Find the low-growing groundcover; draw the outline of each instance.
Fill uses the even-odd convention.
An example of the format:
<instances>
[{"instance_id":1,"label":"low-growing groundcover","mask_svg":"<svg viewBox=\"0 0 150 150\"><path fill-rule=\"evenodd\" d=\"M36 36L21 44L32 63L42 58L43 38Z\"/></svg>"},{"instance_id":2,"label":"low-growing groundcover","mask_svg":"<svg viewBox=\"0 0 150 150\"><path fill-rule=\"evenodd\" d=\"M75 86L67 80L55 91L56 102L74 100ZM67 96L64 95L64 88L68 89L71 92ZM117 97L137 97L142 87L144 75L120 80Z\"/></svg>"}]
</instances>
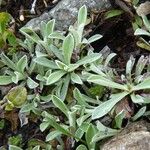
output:
<instances>
[{"instance_id":1,"label":"low-growing groundcover","mask_svg":"<svg viewBox=\"0 0 150 150\"><path fill-rule=\"evenodd\" d=\"M9 56L6 52L2 52L0 58L0 84L2 88L1 97L1 118L3 118L0 123L0 129L4 132L6 122L5 118L9 116L8 114L12 114L11 117L18 117L21 124L12 127L13 130L26 126L32 122L36 123L36 129L29 138L25 138L25 134L20 132L12 136L8 137L7 146L3 144L3 149L17 150L26 149L37 150L42 149L51 150L55 149L62 150L72 149L81 150L98 150L102 140L115 135L121 130L124 125L124 120L134 121L143 116L149 116L149 108L150 98L149 94L150 90L150 56L142 56L136 60L132 55L126 64L126 68L124 74L120 74L116 69L111 67L111 63L116 56L116 53L109 53L104 55L101 51L96 54L90 44L103 36L98 34L86 39L84 28L87 23L87 10L86 6L82 6L79 11L78 15L77 22L74 26L70 26L67 34L55 30L55 20L51 20L48 23L42 22L39 34L29 28L21 28L20 31L25 37L24 41L18 39L18 44L24 48L24 51L17 51ZM30 132L30 129L23 132ZM128 112L130 108L132 112Z\"/></svg>"}]
</instances>

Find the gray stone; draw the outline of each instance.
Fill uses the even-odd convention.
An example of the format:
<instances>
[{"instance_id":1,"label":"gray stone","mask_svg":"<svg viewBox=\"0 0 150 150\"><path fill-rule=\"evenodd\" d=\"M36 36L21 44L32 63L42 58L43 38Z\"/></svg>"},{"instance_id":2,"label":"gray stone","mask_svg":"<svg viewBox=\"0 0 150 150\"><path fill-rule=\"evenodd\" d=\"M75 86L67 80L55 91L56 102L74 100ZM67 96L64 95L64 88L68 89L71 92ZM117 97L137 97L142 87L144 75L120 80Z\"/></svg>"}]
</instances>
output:
<instances>
[{"instance_id":1,"label":"gray stone","mask_svg":"<svg viewBox=\"0 0 150 150\"><path fill-rule=\"evenodd\" d=\"M150 126L149 123L147 123L144 121L140 122L137 122L130 125L127 128L123 129L123 131L116 136L105 142L100 148L100 150L150 150L150 132L148 131Z\"/></svg>"},{"instance_id":2,"label":"gray stone","mask_svg":"<svg viewBox=\"0 0 150 150\"><path fill-rule=\"evenodd\" d=\"M40 25L40 22L43 21L47 22L53 18L54 19L56 19L56 29L61 30L66 30L69 26L69 25L73 24L76 20L77 15L79 8L85 4L89 9L95 9L99 10L111 7L109 0L61 0L53 9L48 12L43 13L41 16L30 20L30 21L24 26L33 28L34 30L38 30Z\"/></svg>"}]
</instances>

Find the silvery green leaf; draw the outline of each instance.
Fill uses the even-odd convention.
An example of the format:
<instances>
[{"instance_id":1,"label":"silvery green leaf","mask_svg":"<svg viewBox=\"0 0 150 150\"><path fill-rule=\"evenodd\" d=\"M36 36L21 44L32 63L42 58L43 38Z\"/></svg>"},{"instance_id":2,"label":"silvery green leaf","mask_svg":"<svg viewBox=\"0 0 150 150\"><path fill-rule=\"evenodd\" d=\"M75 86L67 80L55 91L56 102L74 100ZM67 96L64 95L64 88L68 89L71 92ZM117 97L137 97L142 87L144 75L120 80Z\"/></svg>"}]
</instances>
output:
<instances>
[{"instance_id":1,"label":"silvery green leaf","mask_svg":"<svg viewBox=\"0 0 150 150\"><path fill-rule=\"evenodd\" d=\"M143 97L137 94L136 95L133 93L131 94L131 98L134 104L135 103L144 103L144 101Z\"/></svg>"},{"instance_id":2,"label":"silvery green leaf","mask_svg":"<svg viewBox=\"0 0 150 150\"><path fill-rule=\"evenodd\" d=\"M78 61L77 60L76 64L81 65L83 65L91 63L99 59L101 56L99 53L92 53L94 54L90 54L84 57Z\"/></svg>"},{"instance_id":3,"label":"silvery green leaf","mask_svg":"<svg viewBox=\"0 0 150 150\"><path fill-rule=\"evenodd\" d=\"M64 40L66 38L64 37L66 36L62 35L63 34L57 31L56 31L52 33L48 36L48 37L52 39L57 39Z\"/></svg>"},{"instance_id":4,"label":"silvery green leaf","mask_svg":"<svg viewBox=\"0 0 150 150\"><path fill-rule=\"evenodd\" d=\"M40 37L32 30L32 29L24 27L20 29L20 32L28 38L32 40L33 41L38 44L40 40L41 41Z\"/></svg>"},{"instance_id":5,"label":"silvery green leaf","mask_svg":"<svg viewBox=\"0 0 150 150\"><path fill-rule=\"evenodd\" d=\"M80 139L81 139L84 134L84 131L80 129L80 127L76 130L75 135L75 137L79 138L77 139L76 138L77 143L79 141L78 139Z\"/></svg>"},{"instance_id":6,"label":"silvery green leaf","mask_svg":"<svg viewBox=\"0 0 150 150\"><path fill-rule=\"evenodd\" d=\"M78 19L77 22L78 20L78 25L83 24L85 25L87 20L87 9L85 5L83 6L79 9L78 15Z\"/></svg>"},{"instance_id":7,"label":"silvery green leaf","mask_svg":"<svg viewBox=\"0 0 150 150\"><path fill-rule=\"evenodd\" d=\"M49 122L50 126L54 127L54 128L64 134L64 135L71 136L70 132L64 127L56 122L56 119L46 112L43 113L47 116L46 117L48 122Z\"/></svg>"},{"instance_id":8,"label":"silvery green leaf","mask_svg":"<svg viewBox=\"0 0 150 150\"><path fill-rule=\"evenodd\" d=\"M85 145L81 145L83 144L79 145L76 149L77 150L88 150Z\"/></svg>"},{"instance_id":9,"label":"silvery green leaf","mask_svg":"<svg viewBox=\"0 0 150 150\"><path fill-rule=\"evenodd\" d=\"M68 116L68 114L69 110L66 105L62 100L55 96L52 96L52 101L55 106L62 111L62 114L63 112L66 116L67 118Z\"/></svg>"},{"instance_id":10,"label":"silvery green leaf","mask_svg":"<svg viewBox=\"0 0 150 150\"><path fill-rule=\"evenodd\" d=\"M22 73L18 72L15 71L14 74L14 76L12 76L12 80L15 84L19 83L17 82L25 78Z\"/></svg>"},{"instance_id":11,"label":"silvery green leaf","mask_svg":"<svg viewBox=\"0 0 150 150\"><path fill-rule=\"evenodd\" d=\"M83 83L79 75L73 72L71 74L71 80L75 83L79 84L83 84Z\"/></svg>"},{"instance_id":12,"label":"silvery green leaf","mask_svg":"<svg viewBox=\"0 0 150 150\"><path fill-rule=\"evenodd\" d=\"M46 81L45 77L39 74L36 76L36 78L37 80L45 82Z\"/></svg>"},{"instance_id":13,"label":"silvery green leaf","mask_svg":"<svg viewBox=\"0 0 150 150\"><path fill-rule=\"evenodd\" d=\"M125 116L124 110L122 110L122 111L118 113L115 117L115 127L116 127L120 129L122 127L122 123Z\"/></svg>"},{"instance_id":14,"label":"silvery green leaf","mask_svg":"<svg viewBox=\"0 0 150 150\"><path fill-rule=\"evenodd\" d=\"M81 130L85 132L87 132L89 126L89 122L83 122L81 126L80 127Z\"/></svg>"},{"instance_id":15,"label":"silvery green leaf","mask_svg":"<svg viewBox=\"0 0 150 150\"><path fill-rule=\"evenodd\" d=\"M32 59L30 63L30 65L28 69L28 73L31 74L34 70L36 66L36 62Z\"/></svg>"},{"instance_id":16,"label":"silvery green leaf","mask_svg":"<svg viewBox=\"0 0 150 150\"><path fill-rule=\"evenodd\" d=\"M62 70L58 70L60 71L56 71L52 73L51 73L47 79L46 85L47 84L48 85L52 84L56 82L60 79L62 79L60 78L66 74L66 72Z\"/></svg>"},{"instance_id":17,"label":"silvery green leaf","mask_svg":"<svg viewBox=\"0 0 150 150\"><path fill-rule=\"evenodd\" d=\"M75 40L75 46L78 46L80 43L81 42L80 39L78 32L72 27L74 26L70 26L69 29L69 30L72 34Z\"/></svg>"},{"instance_id":18,"label":"silvery green leaf","mask_svg":"<svg viewBox=\"0 0 150 150\"><path fill-rule=\"evenodd\" d=\"M128 75L131 79L131 75L132 69L133 67L135 62L135 58L132 56L131 56L126 65L126 75Z\"/></svg>"},{"instance_id":19,"label":"silvery green leaf","mask_svg":"<svg viewBox=\"0 0 150 150\"><path fill-rule=\"evenodd\" d=\"M134 121L143 116L146 111L146 106L145 106L141 108L132 118L133 122Z\"/></svg>"},{"instance_id":20,"label":"silvery green leaf","mask_svg":"<svg viewBox=\"0 0 150 150\"><path fill-rule=\"evenodd\" d=\"M99 121L97 121L96 126L97 124L97 128L99 131L103 131L104 133L104 131L109 132L118 133L118 130L110 128L105 126Z\"/></svg>"},{"instance_id":21,"label":"silvery green leaf","mask_svg":"<svg viewBox=\"0 0 150 150\"><path fill-rule=\"evenodd\" d=\"M111 111L111 110L116 104L117 103L121 100L127 95L129 94L127 92L123 92L121 93L111 95L110 99L104 102L98 106L96 107L95 108L92 113L92 120L97 119L104 116L105 115L109 112Z\"/></svg>"},{"instance_id":22,"label":"silvery green leaf","mask_svg":"<svg viewBox=\"0 0 150 150\"><path fill-rule=\"evenodd\" d=\"M94 104L98 104L103 103L101 101L97 99L97 100L93 98L89 97L86 95L82 94L82 96L85 100L86 102ZM92 107L93 107L93 106L92 105Z\"/></svg>"},{"instance_id":23,"label":"silvery green leaf","mask_svg":"<svg viewBox=\"0 0 150 150\"><path fill-rule=\"evenodd\" d=\"M52 61L44 57L37 57L39 58L35 58L34 61L35 62L40 65L43 65L41 66L47 67L51 69L58 69L57 65Z\"/></svg>"},{"instance_id":24,"label":"silvery green leaf","mask_svg":"<svg viewBox=\"0 0 150 150\"><path fill-rule=\"evenodd\" d=\"M85 38L83 38L82 43L84 44L88 44L88 40Z\"/></svg>"},{"instance_id":25,"label":"silvery green leaf","mask_svg":"<svg viewBox=\"0 0 150 150\"><path fill-rule=\"evenodd\" d=\"M43 20L40 25L40 31L43 37L43 39L47 37L47 35L46 24Z\"/></svg>"},{"instance_id":26,"label":"silvery green leaf","mask_svg":"<svg viewBox=\"0 0 150 150\"><path fill-rule=\"evenodd\" d=\"M55 60L56 64L57 65L59 69L61 69L65 71L67 71L69 68L67 65L62 62L58 60Z\"/></svg>"},{"instance_id":27,"label":"silvery green leaf","mask_svg":"<svg viewBox=\"0 0 150 150\"><path fill-rule=\"evenodd\" d=\"M33 109L32 104L28 103L28 104L23 105L20 110L21 113L28 113Z\"/></svg>"},{"instance_id":28,"label":"silvery green leaf","mask_svg":"<svg viewBox=\"0 0 150 150\"><path fill-rule=\"evenodd\" d=\"M114 82L109 79L107 79L107 78L100 75L92 75L86 80L89 82L90 82L101 85L106 87L119 89L123 90L127 90L127 89L126 85L124 85Z\"/></svg>"},{"instance_id":29,"label":"silvery green leaf","mask_svg":"<svg viewBox=\"0 0 150 150\"><path fill-rule=\"evenodd\" d=\"M66 77L65 77L63 82L62 85L60 93L60 98L64 101L66 97L67 94L70 81L70 75L68 75L70 74L66 75Z\"/></svg>"},{"instance_id":30,"label":"silvery green leaf","mask_svg":"<svg viewBox=\"0 0 150 150\"><path fill-rule=\"evenodd\" d=\"M34 88L38 87L39 84L37 83L29 77L28 76L27 83L27 84L30 89L34 89Z\"/></svg>"},{"instance_id":31,"label":"silvery green leaf","mask_svg":"<svg viewBox=\"0 0 150 150\"><path fill-rule=\"evenodd\" d=\"M40 130L43 132L44 131L49 127L49 123L47 122L42 122L40 125Z\"/></svg>"},{"instance_id":32,"label":"silvery green leaf","mask_svg":"<svg viewBox=\"0 0 150 150\"><path fill-rule=\"evenodd\" d=\"M116 56L116 53L112 53L108 55L105 61L104 65L105 67L108 66L109 63L112 59L113 58Z\"/></svg>"},{"instance_id":33,"label":"silvery green leaf","mask_svg":"<svg viewBox=\"0 0 150 150\"><path fill-rule=\"evenodd\" d=\"M148 57L146 58L142 55L139 59L136 65L135 74L136 76L140 76L142 72L145 67L146 63L147 65Z\"/></svg>"},{"instance_id":34,"label":"silvery green leaf","mask_svg":"<svg viewBox=\"0 0 150 150\"><path fill-rule=\"evenodd\" d=\"M76 114L77 114L76 110L74 111L68 111L68 114L69 126L74 128L75 130L76 128Z\"/></svg>"},{"instance_id":35,"label":"silvery green leaf","mask_svg":"<svg viewBox=\"0 0 150 150\"><path fill-rule=\"evenodd\" d=\"M138 30L137 28L134 34L135 35L145 35L150 36L150 33L143 29L138 28Z\"/></svg>"},{"instance_id":36,"label":"silvery green leaf","mask_svg":"<svg viewBox=\"0 0 150 150\"><path fill-rule=\"evenodd\" d=\"M38 145L36 146L31 150L40 150L40 146Z\"/></svg>"},{"instance_id":37,"label":"silvery green leaf","mask_svg":"<svg viewBox=\"0 0 150 150\"><path fill-rule=\"evenodd\" d=\"M0 76L0 85L7 85L11 83L12 83L12 77L10 76Z\"/></svg>"},{"instance_id":38,"label":"silvery green leaf","mask_svg":"<svg viewBox=\"0 0 150 150\"><path fill-rule=\"evenodd\" d=\"M89 126L85 134L86 142L88 146L89 149L91 150L91 149L95 150L95 145L97 143L92 141L93 136L97 133L97 129L96 128L93 124L89 124Z\"/></svg>"},{"instance_id":39,"label":"silvery green leaf","mask_svg":"<svg viewBox=\"0 0 150 150\"><path fill-rule=\"evenodd\" d=\"M8 149L11 150L23 150L23 149L17 146L11 145L9 145Z\"/></svg>"},{"instance_id":40,"label":"silvery green leaf","mask_svg":"<svg viewBox=\"0 0 150 150\"><path fill-rule=\"evenodd\" d=\"M142 16L142 17L144 24L146 28L149 32L149 37L150 35L150 23L149 18L145 15Z\"/></svg>"},{"instance_id":41,"label":"silvery green leaf","mask_svg":"<svg viewBox=\"0 0 150 150\"><path fill-rule=\"evenodd\" d=\"M55 46L51 44L49 48L50 48L50 49L53 53L60 61L64 61L64 60L61 50L59 49Z\"/></svg>"},{"instance_id":42,"label":"silvery green leaf","mask_svg":"<svg viewBox=\"0 0 150 150\"><path fill-rule=\"evenodd\" d=\"M77 32L79 37L78 42L81 43L82 43L83 35L84 28L84 24L80 24L79 26L78 24Z\"/></svg>"},{"instance_id":43,"label":"silvery green leaf","mask_svg":"<svg viewBox=\"0 0 150 150\"><path fill-rule=\"evenodd\" d=\"M84 115L83 115L76 120L79 127L80 126L81 126L83 122L91 116L91 114L86 114Z\"/></svg>"},{"instance_id":44,"label":"silvery green leaf","mask_svg":"<svg viewBox=\"0 0 150 150\"><path fill-rule=\"evenodd\" d=\"M17 67L14 62L9 59L3 52L1 55L1 59L3 63L13 70L16 71L17 69Z\"/></svg>"},{"instance_id":45,"label":"silvery green leaf","mask_svg":"<svg viewBox=\"0 0 150 150\"><path fill-rule=\"evenodd\" d=\"M90 66L90 70L104 77L106 77L106 74L104 73L102 68L101 67L97 67L95 64L91 64Z\"/></svg>"},{"instance_id":46,"label":"silvery green leaf","mask_svg":"<svg viewBox=\"0 0 150 150\"><path fill-rule=\"evenodd\" d=\"M71 61L71 57L74 49L74 39L72 35L70 34L64 39L63 46L62 45L63 52L64 60L67 65L69 65Z\"/></svg>"},{"instance_id":47,"label":"silvery green leaf","mask_svg":"<svg viewBox=\"0 0 150 150\"><path fill-rule=\"evenodd\" d=\"M102 38L102 35L98 34L95 34L95 35L89 38L88 41L89 44L98 40Z\"/></svg>"},{"instance_id":48,"label":"silvery green leaf","mask_svg":"<svg viewBox=\"0 0 150 150\"><path fill-rule=\"evenodd\" d=\"M68 65L69 69L67 71L67 72L71 72L78 68L79 66L79 64L72 64Z\"/></svg>"},{"instance_id":49,"label":"silvery green leaf","mask_svg":"<svg viewBox=\"0 0 150 150\"><path fill-rule=\"evenodd\" d=\"M35 51L36 55L36 57L46 57L49 56L45 53L43 53L39 51Z\"/></svg>"},{"instance_id":50,"label":"silvery green leaf","mask_svg":"<svg viewBox=\"0 0 150 150\"><path fill-rule=\"evenodd\" d=\"M23 73L25 68L27 65L27 56L25 54L17 63L17 68L19 72Z\"/></svg>"},{"instance_id":51,"label":"silvery green leaf","mask_svg":"<svg viewBox=\"0 0 150 150\"><path fill-rule=\"evenodd\" d=\"M47 23L46 32L47 30L47 37L52 33L53 33L55 25L55 19L53 19L51 20Z\"/></svg>"},{"instance_id":52,"label":"silvery green leaf","mask_svg":"<svg viewBox=\"0 0 150 150\"><path fill-rule=\"evenodd\" d=\"M118 133L104 131L100 131L98 132L93 136L92 141L92 142L96 142L95 143L106 138L116 135Z\"/></svg>"},{"instance_id":53,"label":"silvery green leaf","mask_svg":"<svg viewBox=\"0 0 150 150\"><path fill-rule=\"evenodd\" d=\"M46 137L46 142L54 140L54 139L62 134L60 131L54 130L56 131L51 131Z\"/></svg>"},{"instance_id":54,"label":"silvery green leaf","mask_svg":"<svg viewBox=\"0 0 150 150\"><path fill-rule=\"evenodd\" d=\"M81 106L87 106L88 105L82 96L82 95L78 89L76 87L73 92L73 95L74 97Z\"/></svg>"},{"instance_id":55,"label":"silvery green leaf","mask_svg":"<svg viewBox=\"0 0 150 150\"><path fill-rule=\"evenodd\" d=\"M108 137L110 137L116 135L118 132L118 130L109 128L105 126L100 122L98 120L97 126L97 130L98 128L99 132L96 132L98 133L94 135L92 140L93 142L97 142Z\"/></svg>"},{"instance_id":56,"label":"silvery green leaf","mask_svg":"<svg viewBox=\"0 0 150 150\"><path fill-rule=\"evenodd\" d=\"M135 86L133 88L134 91L148 89L150 89L150 77L147 77L147 78L142 81L142 82Z\"/></svg>"}]
</instances>

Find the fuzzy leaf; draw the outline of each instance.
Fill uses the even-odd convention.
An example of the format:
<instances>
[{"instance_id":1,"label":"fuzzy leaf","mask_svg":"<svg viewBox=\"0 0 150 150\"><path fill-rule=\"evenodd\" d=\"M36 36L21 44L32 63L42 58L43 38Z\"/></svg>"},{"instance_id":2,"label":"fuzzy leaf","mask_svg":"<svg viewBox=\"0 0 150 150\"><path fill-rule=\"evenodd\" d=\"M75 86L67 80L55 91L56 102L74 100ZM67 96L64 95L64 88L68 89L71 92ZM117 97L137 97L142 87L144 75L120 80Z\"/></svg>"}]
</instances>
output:
<instances>
[{"instance_id":1,"label":"fuzzy leaf","mask_svg":"<svg viewBox=\"0 0 150 150\"><path fill-rule=\"evenodd\" d=\"M95 35L89 38L88 41L89 44L98 40L102 38L103 36L99 34L95 34Z\"/></svg>"},{"instance_id":2,"label":"fuzzy leaf","mask_svg":"<svg viewBox=\"0 0 150 150\"><path fill-rule=\"evenodd\" d=\"M31 29L29 28L24 27L20 29L20 32L28 38L35 42L35 43L39 44L39 41L41 41L40 37Z\"/></svg>"},{"instance_id":3,"label":"fuzzy leaf","mask_svg":"<svg viewBox=\"0 0 150 150\"><path fill-rule=\"evenodd\" d=\"M125 116L125 114L123 110L115 116L115 127L119 128L120 129L122 125L123 120Z\"/></svg>"},{"instance_id":4,"label":"fuzzy leaf","mask_svg":"<svg viewBox=\"0 0 150 150\"><path fill-rule=\"evenodd\" d=\"M12 79L11 78L13 77L9 76L0 76L0 85L7 85L11 83L12 83Z\"/></svg>"},{"instance_id":5,"label":"fuzzy leaf","mask_svg":"<svg viewBox=\"0 0 150 150\"><path fill-rule=\"evenodd\" d=\"M89 82L90 82L104 86L108 87L113 88L124 90L127 90L126 86L112 81L111 80L106 78L99 75L92 75L86 80Z\"/></svg>"},{"instance_id":6,"label":"fuzzy leaf","mask_svg":"<svg viewBox=\"0 0 150 150\"><path fill-rule=\"evenodd\" d=\"M86 141L89 149L93 149L94 150L95 148L95 142L92 142L92 139L93 137L96 133L97 132L95 127L93 126L95 125L90 124L85 135Z\"/></svg>"},{"instance_id":7,"label":"fuzzy leaf","mask_svg":"<svg viewBox=\"0 0 150 150\"><path fill-rule=\"evenodd\" d=\"M63 50L64 60L67 65L69 65L71 61L71 57L74 49L74 39L72 35L70 33L64 40L63 44L63 48L62 46Z\"/></svg>"},{"instance_id":8,"label":"fuzzy leaf","mask_svg":"<svg viewBox=\"0 0 150 150\"><path fill-rule=\"evenodd\" d=\"M150 36L150 33L145 30L139 28L137 29L136 30L134 34L135 35L145 35Z\"/></svg>"},{"instance_id":9,"label":"fuzzy leaf","mask_svg":"<svg viewBox=\"0 0 150 150\"><path fill-rule=\"evenodd\" d=\"M55 96L53 96L52 99L52 101L57 108L59 108L68 118L68 114L69 110L66 105L62 100Z\"/></svg>"},{"instance_id":10,"label":"fuzzy leaf","mask_svg":"<svg viewBox=\"0 0 150 150\"><path fill-rule=\"evenodd\" d=\"M48 36L54 31L55 23L55 19L53 19L51 20L47 23L46 32L47 30L47 36Z\"/></svg>"},{"instance_id":11,"label":"fuzzy leaf","mask_svg":"<svg viewBox=\"0 0 150 150\"><path fill-rule=\"evenodd\" d=\"M3 52L1 55L2 62L10 68L15 71L17 70L17 68L14 62L12 62Z\"/></svg>"},{"instance_id":12,"label":"fuzzy leaf","mask_svg":"<svg viewBox=\"0 0 150 150\"><path fill-rule=\"evenodd\" d=\"M75 83L79 84L83 84L82 80L81 80L80 76L77 76L79 75L73 72L71 74L71 80Z\"/></svg>"},{"instance_id":13,"label":"fuzzy leaf","mask_svg":"<svg viewBox=\"0 0 150 150\"><path fill-rule=\"evenodd\" d=\"M51 39L55 39L64 40L65 39L65 35L64 37L60 32L55 32L51 33L48 37Z\"/></svg>"},{"instance_id":14,"label":"fuzzy leaf","mask_svg":"<svg viewBox=\"0 0 150 150\"><path fill-rule=\"evenodd\" d=\"M144 81L133 87L133 89L134 91L148 89L150 89L150 77L148 77L144 80L142 80Z\"/></svg>"},{"instance_id":15,"label":"fuzzy leaf","mask_svg":"<svg viewBox=\"0 0 150 150\"><path fill-rule=\"evenodd\" d=\"M121 92L123 93L113 94L110 99L105 102L104 102L94 109L92 113L92 117L93 121L94 119L98 119L98 118L102 117L108 113L116 104L117 103L121 100L127 95L129 94L126 92Z\"/></svg>"},{"instance_id":16,"label":"fuzzy leaf","mask_svg":"<svg viewBox=\"0 0 150 150\"><path fill-rule=\"evenodd\" d=\"M17 69L22 73L23 73L25 68L27 65L27 56L26 55L24 56L18 61L17 65Z\"/></svg>"},{"instance_id":17,"label":"fuzzy leaf","mask_svg":"<svg viewBox=\"0 0 150 150\"><path fill-rule=\"evenodd\" d=\"M78 25L83 24L85 25L86 24L87 16L87 9L85 5L83 6L79 9L78 16Z\"/></svg>"},{"instance_id":18,"label":"fuzzy leaf","mask_svg":"<svg viewBox=\"0 0 150 150\"><path fill-rule=\"evenodd\" d=\"M80 145L75 149L78 150L88 150L85 145Z\"/></svg>"},{"instance_id":19,"label":"fuzzy leaf","mask_svg":"<svg viewBox=\"0 0 150 150\"><path fill-rule=\"evenodd\" d=\"M134 121L143 116L146 111L146 106L145 106L141 108L132 118L133 122Z\"/></svg>"},{"instance_id":20,"label":"fuzzy leaf","mask_svg":"<svg viewBox=\"0 0 150 150\"><path fill-rule=\"evenodd\" d=\"M57 137L61 135L62 133L60 131L54 130L56 131L51 131L46 137L46 142L53 140Z\"/></svg>"},{"instance_id":21,"label":"fuzzy leaf","mask_svg":"<svg viewBox=\"0 0 150 150\"><path fill-rule=\"evenodd\" d=\"M62 70L58 70L60 71L56 71L52 73L51 73L47 79L46 85L47 84L48 85L52 84L56 82L60 79L61 79L62 76L66 74L67 73Z\"/></svg>"},{"instance_id":22,"label":"fuzzy leaf","mask_svg":"<svg viewBox=\"0 0 150 150\"><path fill-rule=\"evenodd\" d=\"M36 87L40 84L37 83L29 77L28 76L27 83L28 87L31 89L37 88Z\"/></svg>"},{"instance_id":23,"label":"fuzzy leaf","mask_svg":"<svg viewBox=\"0 0 150 150\"><path fill-rule=\"evenodd\" d=\"M64 135L71 136L71 135L68 130L65 129L62 125L58 124L54 118L49 114L46 112L44 112L44 114L46 117L50 125L56 129L57 130L64 134Z\"/></svg>"},{"instance_id":24,"label":"fuzzy leaf","mask_svg":"<svg viewBox=\"0 0 150 150\"><path fill-rule=\"evenodd\" d=\"M101 57L101 55L97 53L92 53L94 54L91 54L87 56L86 56L77 62L76 64L81 65L88 64L93 62L97 60Z\"/></svg>"},{"instance_id":25,"label":"fuzzy leaf","mask_svg":"<svg viewBox=\"0 0 150 150\"><path fill-rule=\"evenodd\" d=\"M52 61L44 57L37 57L39 58L35 58L34 60L36 63L45 67L47 67L51 69L58 69L57 65Z\"/></svg>"}]
</instances>

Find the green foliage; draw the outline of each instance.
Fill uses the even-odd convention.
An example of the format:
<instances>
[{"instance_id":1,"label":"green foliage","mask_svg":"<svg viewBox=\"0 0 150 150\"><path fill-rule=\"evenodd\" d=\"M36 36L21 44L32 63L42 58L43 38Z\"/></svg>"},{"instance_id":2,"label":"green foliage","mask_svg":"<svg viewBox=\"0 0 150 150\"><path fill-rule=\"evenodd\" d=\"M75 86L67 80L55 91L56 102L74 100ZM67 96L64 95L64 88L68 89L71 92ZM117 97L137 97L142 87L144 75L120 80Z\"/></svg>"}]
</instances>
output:
<instances>
[{"instance_id":1,"label":"green foliage","mask_svg":"<svg viewBox=\"0 0 150 150\"><path fill-rule=\"evenodd\" d=\"M6 99L7 104L5 108L5 110L9 111L13 109L14 107L19 108L24 104L27 98L27 91L25 87L18 87L20 86L12 88L4 98L4 102Z\"/></svg>"},{"instance_id":2,"label":"green foliage","mask_svg":"<svg viewBox=\"0 0 150 150\"><path fill-rule=\"evenodd\" d=\"M8 44L12 50L16 48L17 44L17 41L15 36L13 32L8 28L8 24L11 18L10 14L9 14L5 12L1 12L0 15L0 48L5 48L7 45L7 41L8 43Z\"/></svg>"},{"instance_id":3,"label":"green foliage","mask_svg":"<svg viewBox=\"0 0 150 150\"><path fill-rule=\"evenodd\" d=\"M58 149L66 149L64 141L66 137L72 140L73 150L75 145L78 145L76 149L79 150L95 150L101 141L106 138L116 135L120 131L125 114L124 110L122 110L114 116L111 116L112 122L106 127L105 123L101 118L106 116L109 117L110 113L121 100L128 98L132 100L132 103L136 105L139 110L136 115L131 118L132 121L137 119L146 113L146 107L150 102L149 97L141 95L144 93L149 92L150 86L150 82L149 71L150 73L149 57L141 56L135 65L135 60L132 56L127 63L125 74L120 76L115 69L110 67L111 61L117 55L114 53L107 54L99 53L95 53L89 44L101 38L103 36L97 34L89 38L85 37L85 33L84 29L87 19L87 9L85 5L79 9L77 24L69 27L69 29L67 33L55 31L55 20L52 20L47 23L42 22L39 34L32 29L25 27L19 30L25 37L24 41L19 40L19 44L28 52L17 52L9 56L4 53L1 53L0 60L0 86L6 87L10 85L14 87L4 96L0 103L4 111L10 111L16 108L20 108L19 115L28 115L33 113L41 121L40 128L41 131L47 134L44 141L37 140L32 139L28 141L28 150L35 150L44 149L49 150ZM9 144L9 150L17 149L20 150L20 145L17 144L18 138L14 136ZM119 12L114 12L113 16L118 15ZM53 140L58 144L52 145ZM108 90L110 94L105 94Z\"/></svg>"},{"instance_id":4,"label":"green foliage","mask_svg":"<svg viewBox=\"0 0 150 150\"><path fill-rule=\"evenodd\" d=\"M96 107L92 113L92 119L96 119L101 117L105 115L120 101L127 96L131 96L130 97L133 103L140 104L140 105L145 104L150 102L149 99L147 102L146 98L141 96L142 95L137 94L139 90L145 91L146 89L150 89L150 81L149 72L148 68L146 71L147 72L142 74L144 67L149 68L148 62L149 58L150 57L147 57L141 56L139 60L136 65L135 73L134 74L135 75L133 78L133 75L132 71L135 61L135 60L132 56L130 59L127 63L126 68L126 78L125 76L121 76L120 79L122 79L122 84L118 83L113 81L113 77L112 79L105 74L102 76L101 74L97 75L91 74L87 80L89 82L90 82L104 86L114 89L118 89L117 92L117 93L111 95L110 98L110 99ZM145 66L148 65L147 67Z\"/></svg>"},{"instance_id":5,"label":"green foliage","mask_svg":"<svg viewBox=\"0 0 150 150\"><path fill-rule=\"evenodd\" d=\"M22 139L21 135L19 135L15 136L9 137L8 142L9 145L12 145L21 147Z\"/></svg>"}]
</instances>

